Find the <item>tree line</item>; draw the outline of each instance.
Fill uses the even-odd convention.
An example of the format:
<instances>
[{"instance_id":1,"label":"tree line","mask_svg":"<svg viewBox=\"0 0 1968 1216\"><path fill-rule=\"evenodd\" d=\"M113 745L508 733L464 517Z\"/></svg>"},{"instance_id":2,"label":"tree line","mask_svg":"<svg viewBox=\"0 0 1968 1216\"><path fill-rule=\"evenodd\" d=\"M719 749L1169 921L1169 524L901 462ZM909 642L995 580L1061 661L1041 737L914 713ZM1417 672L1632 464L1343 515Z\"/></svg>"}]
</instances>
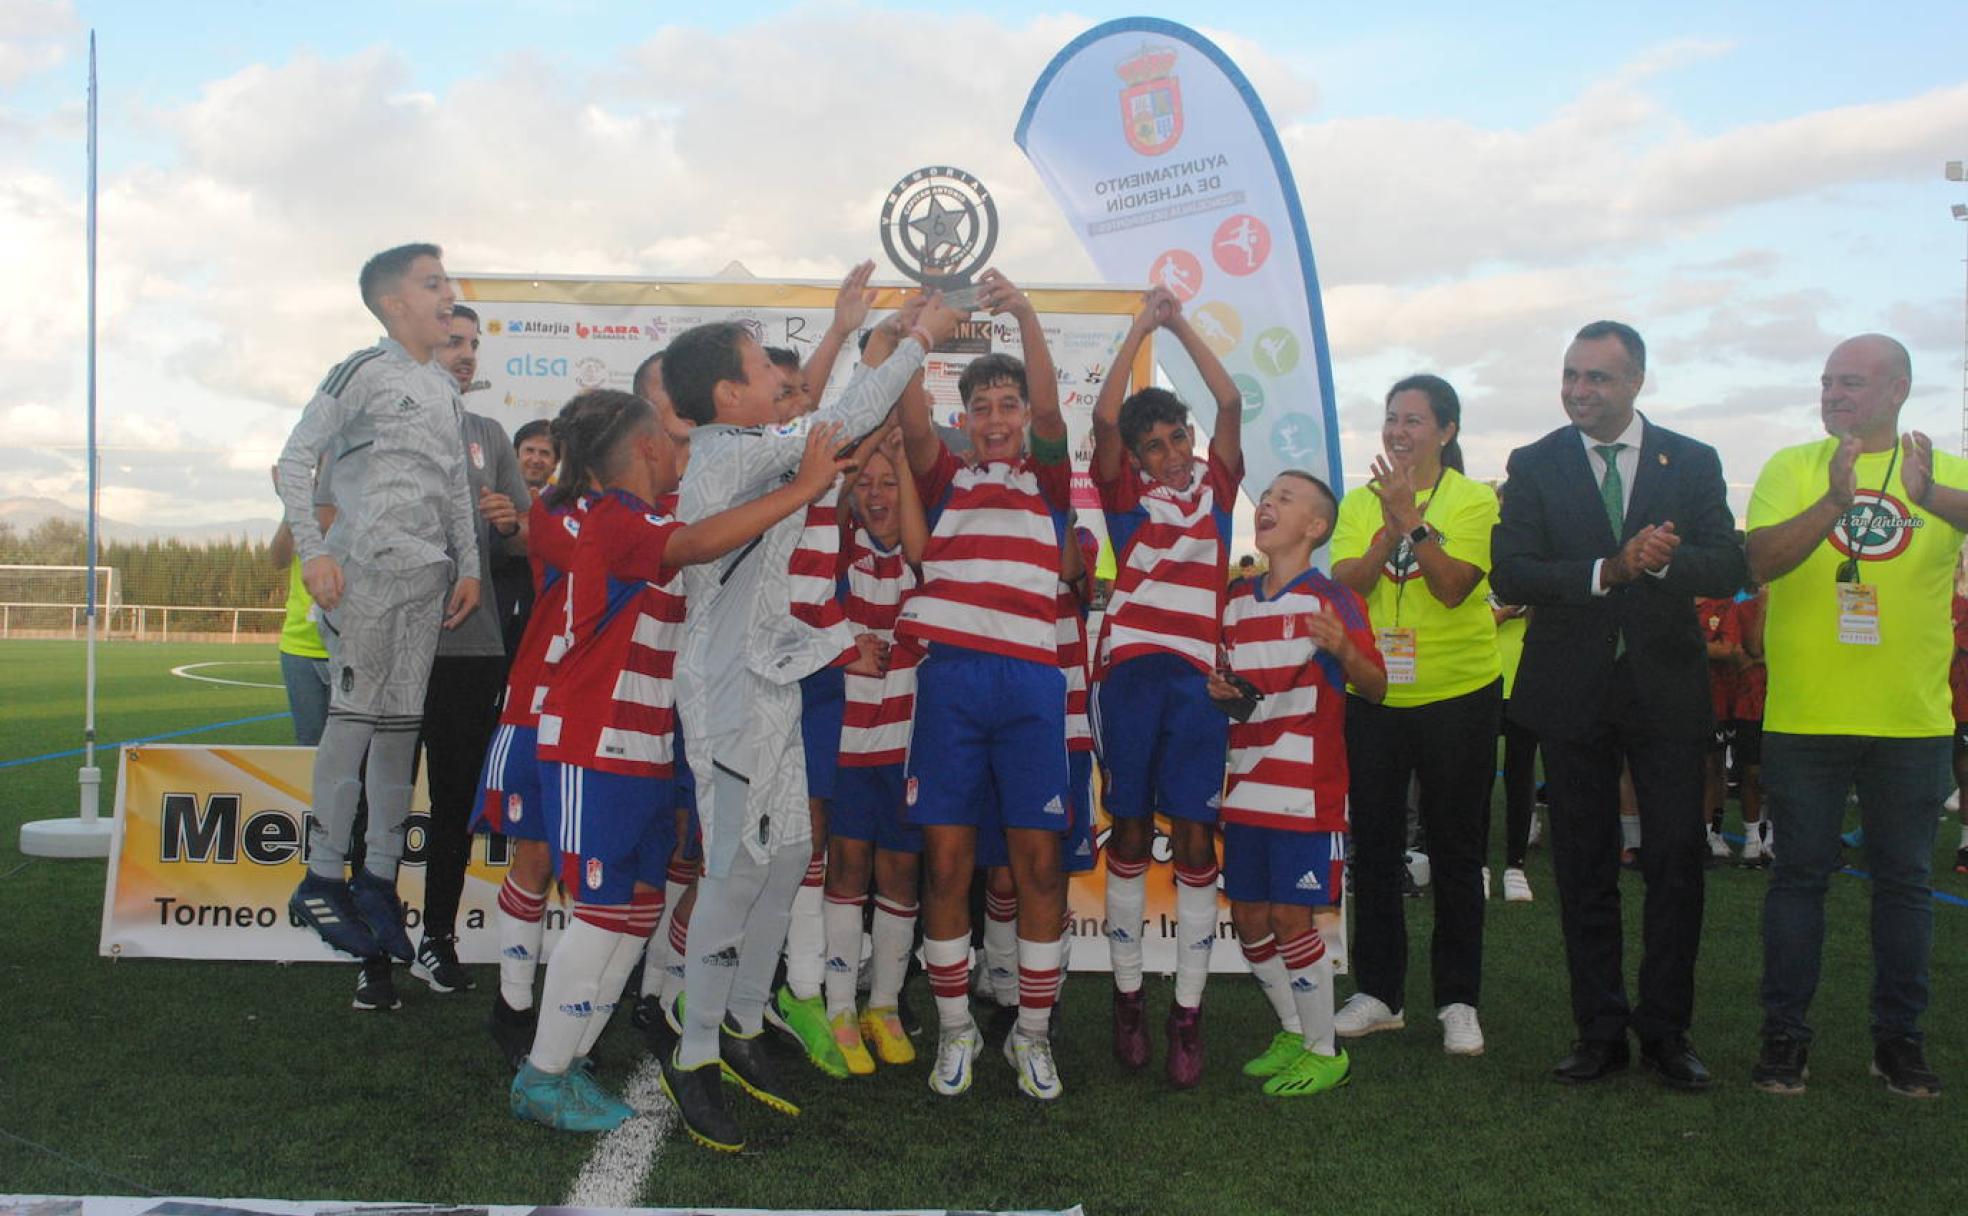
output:
<instances>
[{"instance_id":1,"label":"tree line","mask_svg":"<svg viewBox=\"0 0 1968 1216\"><path fill-rule=\"evenodd\" d=\"M102 543L98 564L115 569L119 597L123 603L231 608L279 607L286 601L287 573L270 565L266 540L241 537L193 544L177 538ZM0 522L0 564L53 565L84 565L87 561L87 530L75 521L49 518L23 531ZM84 592L79 577L69 593L79 598Z\"/></svg>"}]
</instances>

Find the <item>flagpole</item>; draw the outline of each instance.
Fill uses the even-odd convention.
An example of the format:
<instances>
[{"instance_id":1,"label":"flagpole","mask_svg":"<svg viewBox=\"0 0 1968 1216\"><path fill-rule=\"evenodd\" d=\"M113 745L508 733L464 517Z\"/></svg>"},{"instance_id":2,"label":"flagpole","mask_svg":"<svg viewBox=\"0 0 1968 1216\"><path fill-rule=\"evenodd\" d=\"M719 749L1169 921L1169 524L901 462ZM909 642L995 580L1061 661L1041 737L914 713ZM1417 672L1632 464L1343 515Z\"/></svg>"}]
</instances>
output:
<instances>
[{"instance_id":1,"label":"flagpole","mask_svg":"<svg viewBox=\"0 0 1968 1216\"><path fill-rule=\"evenodd\" d=\"M78 773L79 814L74 820L43 820L22 825L20 841L23 854L44 857L99 858L109 855L111 824L99 818L101 773L95 757L98 606L96 579L98 557L97 358L97 233L98 99L95 35L91 30L89 45L89 72L87 114L86 229L86 308L87 544L88 582L86 604L84 762Z\"/></svg>"}]
</instances>

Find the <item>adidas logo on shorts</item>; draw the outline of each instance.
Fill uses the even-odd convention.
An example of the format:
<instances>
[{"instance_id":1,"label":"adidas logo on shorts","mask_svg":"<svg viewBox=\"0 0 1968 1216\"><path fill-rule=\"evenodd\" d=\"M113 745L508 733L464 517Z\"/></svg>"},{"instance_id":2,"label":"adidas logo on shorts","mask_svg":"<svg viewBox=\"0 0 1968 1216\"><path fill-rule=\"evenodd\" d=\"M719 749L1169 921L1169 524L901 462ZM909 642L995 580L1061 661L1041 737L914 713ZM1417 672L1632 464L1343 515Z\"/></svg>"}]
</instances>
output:
<instances>
[{"instance_id":1,"label":"adidas logo on shorts","mask_svg":"<svg viewBox=\"0 0 1968 1216\"><path fill-rule=\"evenodd\" d=\"M739 959L738 949L734 946L727 946L713 953L703 956L702 961L706 966L734 967L738 965Z\"/></svg>"},{"instance_id":2,"label":"adidas logo on shorts","mask_svg":"<svg viewBox=\"0 0 1968 1216\"><path fill-rule=\"evenodd\" d=\"M1298 890L1314 891L1323 890L1323 886L1315 871L1307 871L1300 878L1295 885Z\"/></svg>"},{"instance_id":3,"label":"adidas logo on shorts","mask_svg":"<svg viewBox=\"0 0 1968 1216\"><path fill-rule=\"evenodd\" d=\"M1222 796L1220 791L1212 794L1206 803L1206 807L1213 810L1217 810L1221 808Z\"/></svg>"},{"instance_id":4,"label":"adidas logo on shorts","mask_svg":"<svg viewBox=\"0 0 1968 1216\"><path fill-rule=\"evenodd\" d=\"M1064 803L1060 796L1056 795L1048 801L1043 809L1043 813L1048 816L1063 816L1065 812Z\"/></svg>"}]
</instances>

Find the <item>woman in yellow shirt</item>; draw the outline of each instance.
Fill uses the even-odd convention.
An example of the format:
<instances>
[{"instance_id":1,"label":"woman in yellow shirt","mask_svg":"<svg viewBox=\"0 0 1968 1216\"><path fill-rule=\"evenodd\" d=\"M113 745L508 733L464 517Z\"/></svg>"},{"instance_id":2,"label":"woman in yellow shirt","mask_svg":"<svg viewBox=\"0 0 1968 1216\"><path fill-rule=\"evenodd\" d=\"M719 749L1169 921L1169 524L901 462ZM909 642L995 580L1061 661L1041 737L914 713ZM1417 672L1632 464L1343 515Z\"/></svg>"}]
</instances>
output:
<instances>
[{"instance_id":1,"label":"woman in yellow shirt","mask_svg":"<svg viewBox=\"0 0 1968 1216\"><path fill-rule=\"evenodd\" d=\"M1407 841L1407 796L1412 778L1418 780L1420 817L1436 891L1431 961L1435 1005L1449 1054L1480 1055L1484 1045L1478 1014L1485 895L1483 874L1502 691L1495 622L1487 602L1491 531L1499 515L1495 491L1465 476L1459 443L1461 404L1452 386L1434 375L1403 378L1388 392L1382 432L1384 452L1373 463L1373 480L1342 502L1332 544L1333 574L1365 599L1390 681L1383 704L1349 695L1346 709L1353 860L1353 971L1359 990L1338 1013L1335 1027L1343 1038L1404 1027L1407 940L1400 880Z\"/></svg>"}]
</instances>

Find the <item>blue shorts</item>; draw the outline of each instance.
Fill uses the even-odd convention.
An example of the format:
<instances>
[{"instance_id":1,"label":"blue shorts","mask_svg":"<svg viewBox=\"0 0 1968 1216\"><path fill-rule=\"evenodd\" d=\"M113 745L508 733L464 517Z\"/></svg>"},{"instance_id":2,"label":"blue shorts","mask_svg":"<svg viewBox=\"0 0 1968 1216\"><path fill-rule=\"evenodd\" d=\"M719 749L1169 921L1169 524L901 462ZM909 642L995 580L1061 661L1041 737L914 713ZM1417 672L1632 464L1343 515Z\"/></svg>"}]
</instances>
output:
<instances>
[{"instance_id":1,"label":"blue shorts","mask_svg":"<svg viewBox=\"0 0 1968 1216\"><path fill-rule=\"evenodd\" d=\"M821 669L800 680L801 702L801 731L809 798L827 800L834 798L845 701L844 669L838 666Z\"/></svg>"},{"instance_id":2,"label":"blue shorts","mask_svg":"<svg viewBox=\"0 0 1968 1216\"><path fill-rule=\"evenodd\" d=\"M1222 869L1224 894L1235 903L1275 903L1312 907L1337 907L1342 889L1346 847L1344 834L1333 832L1304 832L1226 822L1222 828L1224 859Z\"/></svg>"},{"instance_id":3,"label":"blue shorts","mask_svg":"<svg viewBox=\"0 0 1968 1216\"><path fill-rule=\"evenodd\" d=\"M833 837L873 843L879 850L918 855L922 850L921 829L904 821L903 811L904 774L901 763L875 766L839 766L835 784L835 795L829 807L828 834Z\"/></svg>"},{"instance_id":4,"label":"blue shorts","mask_svg":"<svg viewBox=\"0 0 1968 1216\"><path fill-rule=\"evenodd\" d=\"M674 736L675 759L673 785L676 808L684 813L684 824L676 844L684 860L694 862L702 859L702 842L701 825L698 818L694 774L688 764L683 733L680 722Z\"/></svg>"},{"instance_id":5,"label":"blue shorts","mask_svg":"<svg viewBox=\"0 0 1968 1216\"><path fill-rule=\"evenodd\" d=\"M1093 689L1089 704L1105 781L1105 804L1113 819L1137 819L1157 813L1214 825L1225 777L1229 720L1207 696L1205 675L1184 659L1164 652L1133 657L1109 669Z\"/></svg>"},{"instance_id":6,"label":"blue shorts","mask_svg":"<svg viewBox=\"0 0 1968 1216\"><path fill-rule=\"evenodd\" d=\"M989 786L998 823L1008 828L1062 831L1067 827L1068 769L1065 746L1065 676L1057 666L938 643L918 667L918 686L909 753L906 762L905 803L911 824L980 826L981 792Z\"/></svg>"},{"instance_id":7,"label":"blue shorts","mask_svg":"<svg viewBox=\"0 0 1968 1216\"><path fill-rule=\"evenodd\" d=\"M1097 861L1093 830L1094 801L1093 796L1093 753L1085 751L1068 751L1070 797L1069 802L1070 823L1062 843L1062 871L1068 875L1092 871Z\"/></svg>"},{"instance_id":8,"label":"blue shorts","mask_svg":"<svg viewBox=\"0 0 1968 1216\"><path fill-rule=\"evenodd\" d=\"M471 829L472 833L498 833L517 840L546 841L550 839L536 753L538 728L500 724L488 744Z\"/></svg>"},{"instance_id":9,"label":"blue shorts","mask_svg":"<svg viewBox=\"0 0 1968 1216\"><path fill-rule=\"evenodd\" d=\"M675 840L673 783L669 779L623 775L551 762L541 764L541 783L546 792L547 816L560 857L560 876L567 893L578 902L607 905L629 904L636 882L662 889Z\"/></svg>"}]
</instances>

